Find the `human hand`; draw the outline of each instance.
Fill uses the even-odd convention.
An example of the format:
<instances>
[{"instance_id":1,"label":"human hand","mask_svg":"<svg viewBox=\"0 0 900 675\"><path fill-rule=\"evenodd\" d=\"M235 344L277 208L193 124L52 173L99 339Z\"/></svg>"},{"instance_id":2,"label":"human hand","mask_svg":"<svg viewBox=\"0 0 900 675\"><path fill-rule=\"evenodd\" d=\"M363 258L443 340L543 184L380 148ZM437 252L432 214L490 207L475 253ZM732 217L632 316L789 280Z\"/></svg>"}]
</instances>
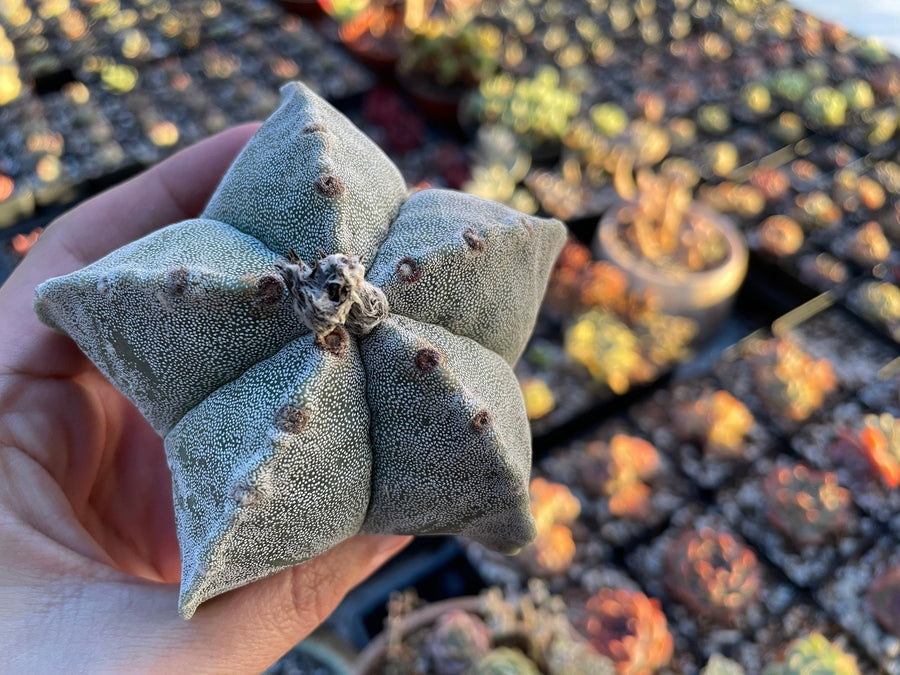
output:
<instances>
[{"instance_id":1,"label":"human hand","mask_svg":"<svg viewBox=\"0 0 900 675\"><path fill-rule=\"evenodd\" d=\"M407 543L408 537L358 535L308 562L206 602L188 623L176 613L181 562L175 531L171 484L161 439L132 405L111 385L69 339L40 324L31 307L35 286L48 278L69 273L162 226L198 215L231 162L258 126L246 125L223 133L183 151L145 173L82 204L53 222L0 291L0 608L0 672L45 672L62 668L67 672L257 672L267 667L326 618L347 592Z\"/></svg>"}]
</instances>

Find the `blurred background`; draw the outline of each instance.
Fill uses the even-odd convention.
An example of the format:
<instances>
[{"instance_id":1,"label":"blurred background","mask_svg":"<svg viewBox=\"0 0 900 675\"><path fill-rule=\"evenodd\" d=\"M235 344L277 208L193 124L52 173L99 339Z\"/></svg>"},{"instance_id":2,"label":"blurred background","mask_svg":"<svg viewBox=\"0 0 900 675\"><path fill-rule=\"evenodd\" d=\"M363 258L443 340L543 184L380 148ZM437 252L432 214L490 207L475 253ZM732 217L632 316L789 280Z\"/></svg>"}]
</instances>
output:
<instances>
[{"instance_id":1,"label":"blurred background","mask_svg":"<svg viewBox=\"0 0 900 675\"><path fill-rule=\"evenodd\" d=\"M388 625L393 647L374 642L360 672L544 672L789 673L817 663L826 672L900 673L900 361L900 154L900 61L900 2L849 3L770 0L302 0L0 0L0 279L5 279L51 220L71 205L232 124L263 119L278 106L280 85L299 78L331 102L387 151L414 190L428 186L458 189L567 222L571 235L551 278L534 336L516 368L533 432L532 508L539 526L539 540L516 558L504 558L457 538L423 538L348 598L320 632L273 666L272 672L348 672L356 656ZM446 627L404 632L403 621L428 603L477 594L490 585L504 590L467 608L485 627L458 617ZM527 667L506 653L494 659L508 670L476 670L491 650L513 647L533 662ZM560 637L560 623L574 626L575 644Z\"/></svg>"}]
</instances>

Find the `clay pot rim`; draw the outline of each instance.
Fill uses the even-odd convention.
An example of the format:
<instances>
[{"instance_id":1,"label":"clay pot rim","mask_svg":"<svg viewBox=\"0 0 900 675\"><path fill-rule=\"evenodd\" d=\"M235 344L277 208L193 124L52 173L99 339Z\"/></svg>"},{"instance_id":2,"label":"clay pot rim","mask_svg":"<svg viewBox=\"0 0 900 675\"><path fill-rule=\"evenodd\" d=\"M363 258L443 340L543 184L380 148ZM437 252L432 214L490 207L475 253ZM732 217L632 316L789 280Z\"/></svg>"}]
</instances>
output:
<instances>
[{"instance_id":1,"label":"clay pot rim","mask_svg":"<svg viewBox=\"0 0 900 675\"><path fill-rule=\"evenodd\" d=\"M621 242L615 229L618 224L616 216L618 208L625 203L620 201L612 205L600 220L595 241L596 248L595 253L600 257L632 271L660 286L678 287L686 284L695 285L703 285L715 282L725 269L735 266L746 268L749 262L749 250L740 232L731 219L698 201L693 201L688 211L701 213L716 223L728 245L728 253L721 263L705 271L675 273L657 265L636 254Z\"/></svg>"}]
</instances>

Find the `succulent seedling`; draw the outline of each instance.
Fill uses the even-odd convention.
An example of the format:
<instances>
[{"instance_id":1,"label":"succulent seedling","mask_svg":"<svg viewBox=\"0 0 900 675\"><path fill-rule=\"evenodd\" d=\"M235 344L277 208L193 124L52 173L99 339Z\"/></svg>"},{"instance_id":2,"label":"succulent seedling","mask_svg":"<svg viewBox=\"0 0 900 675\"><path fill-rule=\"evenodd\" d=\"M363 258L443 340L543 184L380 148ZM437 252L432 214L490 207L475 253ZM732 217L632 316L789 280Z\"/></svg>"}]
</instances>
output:
<instances>
[{"instance_id":1,"label":"succulent seedling","mask_svg":"<svg viewBox=\"0 0 900 675\"><path fill-rule=\"evenodd\" d=\"M819 471L802 464L774 466L762 483L766 502L766 511L769 521L798 546L819 545L832 538L840 536L853 519L849 490L839 485L836 473Z\"/></svg>"},{"instance_id":2,"label":"succulent seedling","mask_svg":"<svg viewBox=\"0 0 900 675\"><path fill-rule=\"evenodd\" d=\"M674 648L673 638L668 629L666 618L657 599L648 597L641 592L622 589L602 588L587 601L581 629L596 650L613 660L620 675L636 675L655 672L669 664Z\"/></svg>"},{"instance_id":3,"label":"succulent seedling","mask_svg":"<svg viewBox=\"0 0 900 675\"><path fill-rule=\"evenodd\" d=\"M666 586L673 595L693 612L717 622L730 624L756 599L760 586L760 567L754 552L729 533L717 531L710 527L704 527L697 530L686 530L673 540L666 553Z\"/></svg>"}]
</instances>

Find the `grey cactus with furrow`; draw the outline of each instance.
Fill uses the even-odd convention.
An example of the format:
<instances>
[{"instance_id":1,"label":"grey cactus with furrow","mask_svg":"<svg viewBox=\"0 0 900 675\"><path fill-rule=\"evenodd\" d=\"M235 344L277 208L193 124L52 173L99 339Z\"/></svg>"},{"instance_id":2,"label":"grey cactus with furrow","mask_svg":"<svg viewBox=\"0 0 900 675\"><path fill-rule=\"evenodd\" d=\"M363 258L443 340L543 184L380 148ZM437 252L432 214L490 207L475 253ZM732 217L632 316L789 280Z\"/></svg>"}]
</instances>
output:
<instances>
[{"instance_id":1,"label":"grey cactus with furrow","mask_svg":"<svg viewBox=\"0 0 900 675\"><path fill-rule=\"evenodd\" d=\"M34 306L43 322L69 335L163 435L172 476L183 573L179 610L187 619L204 600L313 557L358 532L459 533L506 552L516 551L535 535L528 504L530 439L521 395L511 370L531 331L551 266L565 239L565 228L557 221L531 217L472 196L444 190L425 190L408 197L402 176L384 154L342 115L300 83L283 88L283 103L238 156L201 217L161 229L74 273L39 285Z\"/></svg>"}]
</instances>

